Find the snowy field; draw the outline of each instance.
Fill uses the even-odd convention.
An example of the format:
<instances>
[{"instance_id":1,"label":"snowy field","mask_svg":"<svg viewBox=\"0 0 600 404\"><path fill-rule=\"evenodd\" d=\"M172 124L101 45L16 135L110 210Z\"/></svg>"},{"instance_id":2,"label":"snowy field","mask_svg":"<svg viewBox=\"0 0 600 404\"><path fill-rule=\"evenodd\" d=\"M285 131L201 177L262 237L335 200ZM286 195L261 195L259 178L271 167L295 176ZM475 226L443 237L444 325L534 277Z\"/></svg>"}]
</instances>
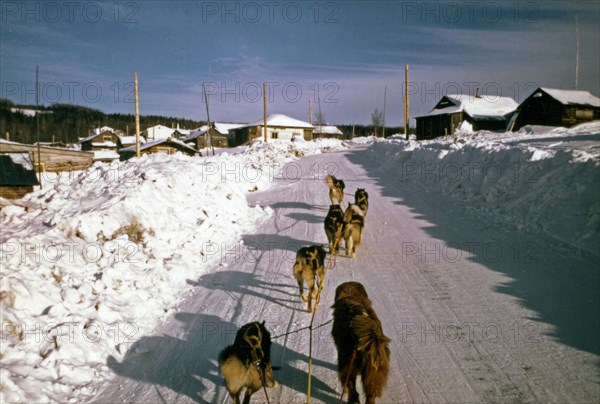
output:
<instances>
[{"instance_id":1,"label":"snowy field","mask_svg":"<svg viewBox=\"0 0 600 404\"><path fill-rule=\"evenodd\" d=\"M359 139L346 143L335 141L256 143L250 148L203 158L156 154L122 163L98 164L84 172L45 176L43 190L35 191L18 204L2 208L0 243L2 278L0 287L2 326L0 402L229 402L216 366L216 354L232 341L236 328L249 321L265 319L274 336L305 327L309 320L290 275L295 250L305 244L326 242L321 226L329 202L323 177L330 172L345 180L350 194L357 187L367 187L371 203L363 243L354 262L342 256L327 280L316 324L322 324L315 350L314 402L334 402L340 388L335 371L335 351L328 334L332 292L338 282L353 279L365 283L393 345L394 364L383 402L593 402L600 395L598 270L600 237L600 123L593 123L573 128L528 128L517 134L459 132L454 138L421 142L392 139ZM272 403L305 402L307 340L293 335L276 341L273 358L280 387L272 389ZM365 275L366 268L378 271Z\"/></svg>"}]
</instances>

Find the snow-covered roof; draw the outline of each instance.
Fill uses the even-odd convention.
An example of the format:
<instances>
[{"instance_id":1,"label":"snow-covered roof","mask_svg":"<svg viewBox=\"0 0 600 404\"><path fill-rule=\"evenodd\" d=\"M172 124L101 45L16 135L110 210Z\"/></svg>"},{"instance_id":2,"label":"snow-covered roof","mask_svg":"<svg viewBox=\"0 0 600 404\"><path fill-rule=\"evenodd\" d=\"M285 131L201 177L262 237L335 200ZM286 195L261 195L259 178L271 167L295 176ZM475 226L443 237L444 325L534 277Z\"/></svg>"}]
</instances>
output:
<instances>
[{"instance_id":1,"label":"snow-covered roof","mask_svg":"<svg viewBox=\"0 0 600 404\"><path fill-rule=\"evenodd\" d=\"M478 97L465 94L449 94L445 96L453 104L444 108L433 109L428 113L423 116L431 116L455 113L463 111L473 117L502 117L516 110L518 105L512 98L486 95Z\"/></svg>"},{"instance_id":2,"label":"snow-covered roof","mask_svg":"<svg viewBox=\"0 0 600 404\"><path fill-rule=\"evenodd\" d=\"M147 134L144 136L148 139L154 139L154 140L170 138L174 133L175 129L171 128L161 125L154 125L156 126L149 127L142 132Z\"/></svg>"},{"instance_id":3,"label":"snow-covered roof","mask_svg":"<svg viewBox=\"0 0 600 404\"><path fill-rule=\"evenodd\" d=\"M553 89L549 88L540 87L541 90L545 92L553 98L565 105L571 104L578 105L588 105L596 107L600 107L600 98L592 94L588 91L570 90Z\"/></svg>"},{"instance_id":4,"label":"snow-covered roof","mask_svg":"<svg viewBox=\"0 0 600 404\"><path fill-rule=\"evenodd\" d=\"M157 145L167 142L175 143L195 153L196 149L186 144L181 141L171 138L161 139L156 140L148 141L142 145L140 145L140 150L145 150ZM134 145L132 146L126 147L119 150L119 152L136 152L136 146Z\"/></svg>"},{"instance_id":5,"label":"snow-covered roof","mask_svg":"<svg viewBox=\"0 0 600 404\"><path fill-rule=\"evenodd\" d=\"M108 131L114 134L113 130L103 130L99 132L95 132L100 129L95 129L90 135L84 138L80 138L79 141L79 143L81 143L89 141L93 139L102 133Z\"/></svg>"},{"instance_id":6,"label":"snow-covered roof","mask_svg":"<svg viewBox=\"0 0 600 404\"><path fill-rule=\"evenodd\" d=\"M339 135L343 135L343 133L340 129L335 126L331 125L314 125L314 129L313 133L316 134L322 134Z\"/></svg>"},{"instance_id":7,"label":"snow-covered roof","mask_svg":"<svg viewBox=\"0 0 600 404\"><path fill-rule=\"evenodd\" d=\"M267 125L270 126L288 127L299 128L313 128L314 126L307 122L302 121L295 119L283 114L272 114L267 116ZM250 124L244 126L248 127L255 126L260 126L264 124L264 120L260 120Z\"/></svg>"},{"instance_id":8,"label":"snow-covered roof","mask_svg":"<svg viewBox=\"0 0 600 404\"><path fill-rule=\"evenodd\" d=\"M134 145L136 141L136 136L118 136L119 139L122 145ZM145 143L146 139L142 136L140 136L140 142L141 144Z\"/></svg>"}]
</instances>

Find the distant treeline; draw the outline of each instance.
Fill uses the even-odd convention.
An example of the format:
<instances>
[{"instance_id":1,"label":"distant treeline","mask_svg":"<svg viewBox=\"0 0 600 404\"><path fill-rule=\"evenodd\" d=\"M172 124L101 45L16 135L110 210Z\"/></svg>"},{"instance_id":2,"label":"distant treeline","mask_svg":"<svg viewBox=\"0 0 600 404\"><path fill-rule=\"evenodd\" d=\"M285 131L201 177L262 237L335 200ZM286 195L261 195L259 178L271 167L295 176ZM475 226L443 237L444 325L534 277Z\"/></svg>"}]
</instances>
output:
<instances>
[{"instance_id":1,"label":"distant treeline","mask_svg":"<svg viewBox=\"0 0 600 404\"><path fill-rule=\"evenodd\" d=\"M43 142L77 143L79 138L88 136L93 129L98 127L107 126L127 132L131 135L135 134L135 119L133 114L107 114L101 111L80 106L67 104L54 104L50 107L45 106L17 105L8 100L0 99L0 137L5 138L7 131L12 141L31 144L37 141L36 117L17 112L11 112L15 108L22 110L26 109L44 111L39 114L39 139ZM176 127L178 123L181 128L192 129L202 126L205 122L179 118L149 115L151 116L140 116L141 131L147 127L159 124L169 127Z\"/></svg>"},{"instance_id":2,"label":"distant treeline","mask_svg":"<svg viewBox=\"0 0 600 404\"><path fill-rule=\"evenodd\" d=\"M18 112L12 112L13 109L39 111L39 138L41 142L77 143L79 139L88 136L94 128L105 126L121 130L131 135L135 134L135 120L133 114L107 114L101 111L85 107L68 104L54 104L50 106L18 105L6 99L0 99L0 137L5 138L8 132L11 141L31 144L37 142L36 116ZM176 127L178 123L181 128L194 129L203 125L207 122L178 118L152 115L148 116L140 116L140 123L141 131L151 126L159 124L169 127ZM345 138L355 137L376 135L381 136L383 128L370 125L336 125L344 134ZM385 136L404 132L404 127L386 127ZM414 127L408 131L414 134Z\"/></svg>"}]
</instances>

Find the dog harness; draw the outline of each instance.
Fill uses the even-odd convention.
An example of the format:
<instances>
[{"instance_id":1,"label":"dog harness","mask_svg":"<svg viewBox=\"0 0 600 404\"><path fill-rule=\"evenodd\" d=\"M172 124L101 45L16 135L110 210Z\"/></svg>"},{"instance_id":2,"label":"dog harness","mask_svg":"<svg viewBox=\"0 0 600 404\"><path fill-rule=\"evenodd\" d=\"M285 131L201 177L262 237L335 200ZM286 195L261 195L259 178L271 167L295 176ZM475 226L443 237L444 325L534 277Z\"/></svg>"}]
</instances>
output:
<instances>
[{"instance_id":1,"label":"dog harness","mask_svg":"<svg viewBox=\"0 0 600 404\"><path fill-rule=\"evenodd\" d=\"M264 352L262 348L262 333L258 324L255 322L252 324L256 327L258 335L250 335L249 332L252 327L248 327L244 334L243 338L246 343L250 346L251 350L252 363L258 367L262 367L262 363L264 360Z\"/></svg>"}]
</instances>

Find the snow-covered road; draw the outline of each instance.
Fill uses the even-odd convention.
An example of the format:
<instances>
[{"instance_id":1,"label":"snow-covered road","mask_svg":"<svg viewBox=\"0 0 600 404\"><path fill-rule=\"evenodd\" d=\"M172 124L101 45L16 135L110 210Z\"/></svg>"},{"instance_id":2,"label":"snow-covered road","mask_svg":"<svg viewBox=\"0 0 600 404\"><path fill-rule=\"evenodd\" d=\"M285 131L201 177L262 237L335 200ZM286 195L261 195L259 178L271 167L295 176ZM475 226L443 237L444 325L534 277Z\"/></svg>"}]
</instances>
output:
<instances>
[{"instance_id":1,"label":"snow-covered road","mask_svg":"<svg viewBox=\"0 0 600 404\"><path fill-rule=\"evenodd\" d=\"M364 284L384 325L384 330L391 339L392 367L382 403L451 403L594 402L600 397L599 342L600 328L597 259L572 251L545 237L519 234L493 223L470 217L464 208L438 194L429 194L419 184L402 182L394 170L379 171L361 147L346 151L309 156L288 165L269 191L248 194L249 203L272 208L275 213L255 233L241 235L242 243L221 245L210 253L220 255L221 266L197 279L187 280L196 290L180 304L174 317L165 322L154 336L141 337L122 359L109 358L108 365L117 375L95 398L94 402L179 403L230 403L215 361L221 348L231 343L238 327L249 321L264 320L274 339L272 358L278 386L268 391L272 403L306 403L309 338L307 331L293 332L309 325L310 319L291 275L296 249L306 245L326 242L322 224L330 201L323 177L330 173L344 179L349 194L359 187L367 189L370 203L363 239L355 260L339 256L335 268L328 272L315 320L315 338L311 403L337 403L341 387L336 374L336 350L330 335L331 304L336 285L351 279ZM265 402L264 392L253 395L253 403Z\"/></svg>"}]
</instances>

